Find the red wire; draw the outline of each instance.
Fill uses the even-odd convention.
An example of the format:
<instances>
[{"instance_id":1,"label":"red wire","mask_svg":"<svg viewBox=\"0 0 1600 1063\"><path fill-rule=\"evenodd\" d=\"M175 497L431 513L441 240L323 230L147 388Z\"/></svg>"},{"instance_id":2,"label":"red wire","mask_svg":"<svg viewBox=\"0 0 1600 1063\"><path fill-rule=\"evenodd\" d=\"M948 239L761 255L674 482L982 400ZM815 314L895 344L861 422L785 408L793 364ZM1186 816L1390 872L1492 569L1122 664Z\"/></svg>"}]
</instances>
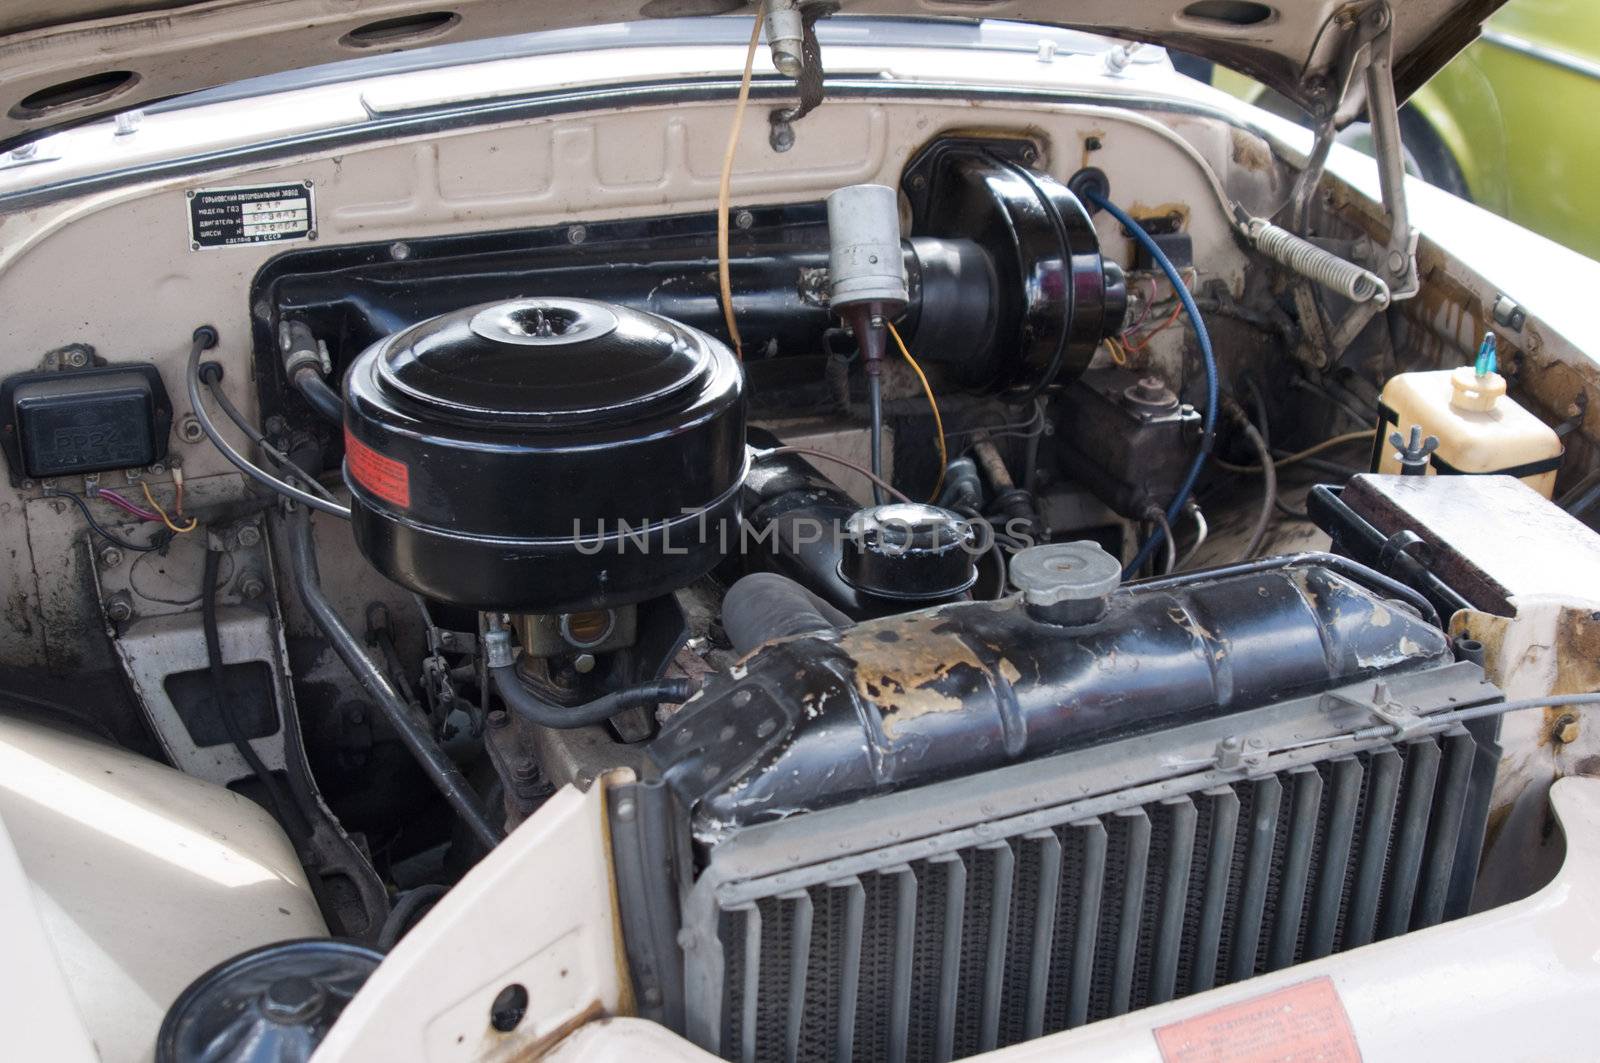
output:
<instances>
[{"instance_id":1,"label":"red wire","mask_svg":"<svg viewBox=\"0 0 1600 1063\"><path fill-rule=\"evenodd\" d=\"M1140 352L1154 336L1163 331L1174 323L1182 312L1183 307L1180 302L1162 323L1156 326L1147 333L1134 345L1125 347L1127 353L1132 354Z\"/></svg>"}]
</instances>

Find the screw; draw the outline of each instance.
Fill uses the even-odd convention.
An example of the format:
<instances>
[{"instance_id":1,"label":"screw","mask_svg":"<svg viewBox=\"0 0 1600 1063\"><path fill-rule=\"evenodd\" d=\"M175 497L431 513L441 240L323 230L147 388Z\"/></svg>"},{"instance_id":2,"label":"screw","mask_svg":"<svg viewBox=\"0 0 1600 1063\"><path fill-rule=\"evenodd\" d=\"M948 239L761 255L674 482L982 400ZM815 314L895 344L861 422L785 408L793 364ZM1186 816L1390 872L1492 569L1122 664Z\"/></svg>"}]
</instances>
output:
<instances>
[{"instance_id":1,"label":"screw","mask_svg":"<svg viewBox=\"0 0 1600 1063\"><path fill-rule=\"evenodd\" d=\"M390 245L389 251L391 258L398 261L402 261L408 259L411 253L411 249L407 243L403 241L398 241Z\"/></svg>"},{"instance_id":2,"label":"screw","mask_svg":"<svg viewBox=\"0 0 1600 1063\"><path fill-rule=\"evenodd\" d=\"M1085 139L1085 149L1088 151L1100 151L1103 147L1103 143L1100 137L1096 136L1091 136Z\"/></svg>"},{"instance_id":3,"label":"screw","mask_svg":"<svg viewBox=\"0 0 1600 1063\"><path fill-rule=\"evenodd\" d=\"M582 244L586 240L587 234L586 226L580 224L569 227L566 234L568 243L574 245Z\"/></svg>"},{"instance_id":4,"label":"screw","mask_svg":"<svg viewBox=\"0 0 1600 1063\"><path fill-rule=\"evenodd\" d=\"M79 349L68 352L66 359L68 366L76 368L84 367L88 361L87 353Z\"/></svg>"},{"instance_id":5,"label":"screw","mask_svg":"<svg viewBox=\"0 0 1600 1063\"><path fill-rule=\"evenodd\" d=\"M148 472L152 475L161 475L166 472L166 468L164 464L158 462L148 466Z\"/></svg>"},{"instance_id":6,"label":"screw","mask_svg":"<svg viewBox=\"0 0 1600 1063\"><path fill-rule=\"evenodd\" d=\"M102 565L107 568L114 567L121 563L123 556L120 550L115 547L110 546L106 546L99 552L99 559Z\"/></svg>"},{"instance_id":7,"label":"screw","mask_svg":"<svg viewBox=\"0 0 1600 1063\"><path fill-rule=\"evenodd\" d=\"M493 710L487 716L486 721L489 728L494 729L500 729L506 727L510 722L508 714L502 710Z\"/></svg>"},{"instance_id":8,"label":"screw","mask_svg":"<svg viewBox=\"0 0 1600 1063\"><path fill-rule=\"evenodd\" d=\"M107 617L114 622L119 623L125 622L131 619L133 614L131 603L124 595L116 595L107 601L105 607Z\"/></svg>"},{"instance_id":9,"label":"screw","mask_svg":"<svg viewBox=\"0 0 1600 1063\"><path fill-rule=\"evenodd\" d=\"M313 241L318 240L318 232L313 229L306 232L306 239Z\"/></svg>"},{"instance_id":10,"label":"screw","mask_svg":"<svg viewBox=\"0 0 1600 1063\"><path fill-rule=\"evenodd\" d=\"M239 528L237 534L237 542L239 546L249 548L258 545L260 541L260 533L254 524L248 524Z\"/></svg>"},{"instance_id":11,"label":"screw","mask_svg":"<svg viewBox=\"0 0 1600 1063\"><path fill-rule=\"evenodd\" d=\"M440 633L439 640L441 646L452 646L455 642L455 636L453 632L445 631Z\"/></svg>"},{"instance_id":12,"label":"screw","mask_svg":"<svg viewBox=\"0 0 1600 1063\"><path fill-rule=\"evenodd\" d=\"M1037 149L1032 146L1025 146L1021 152L1021 157L1025 163L1032 163L1036 161L1038 157Z\"/></svg>"},{"instance_id":13,"label":"screw","mask_svg":"<svg viewBox=\"0 0 1600 1063\"><path fill-rule=\"evenodd\" d=\"M178 431L180 438L187 443L198 443L204 436L203 430L198 420L194 416L188 415L180 422Z\"/></svg>"},{"instance_id":14,"label":"screw","mask_svg":"<svg viewBox=\"0 0 1600 1063\"><path fill-rule=\"evenodd\" d=\"M581 674L587 674L593 671L596 664L596 660L593 654L587 653L582 653L573 658L573 666L574 670Z\"/></svg>"},{"instance_id":15,"label":"screw","mask_svg":"<svg viewBox=\"0 0 1600 1063\"><path fill-rule=\"evenodd\" d=\"M265 592L263 581L256 577L246 577L240 584L239 593L242 599L248 601L257 599Z\"/></svg>"},{"instance_id":16,"label":"screw","mask_svg":"<svg viewBox=\"0 0 1600 1063\"><path fill-rule=\"evenodd\" d=\"M635 802L631 799L624 799L617 804L616 813L618 819L626 821L630 821L634 818L636 807Z\"/></svg>"},{"instance_id":17,"label":"screw","mask_svg":"<svg viewBox=\"0 0 1600 1063\"><path fill-rule=\"evenodd\" d=\"M753 214L748 210L739 210L735 216L734 220L736 227L742 230L748 230L753 226L754 222Z\"/></svg>"}]
</instances>

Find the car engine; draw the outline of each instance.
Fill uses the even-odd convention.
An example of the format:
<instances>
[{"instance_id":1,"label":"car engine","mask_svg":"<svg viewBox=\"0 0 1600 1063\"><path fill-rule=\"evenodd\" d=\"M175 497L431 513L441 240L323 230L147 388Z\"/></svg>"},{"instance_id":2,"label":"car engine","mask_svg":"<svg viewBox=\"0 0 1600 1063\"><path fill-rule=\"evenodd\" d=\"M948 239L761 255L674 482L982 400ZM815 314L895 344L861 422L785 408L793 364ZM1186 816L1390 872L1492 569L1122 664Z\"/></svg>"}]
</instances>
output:
<instances>
[{"instance_id":1,"label":"car engine","mask_svg":"<svg viewBox=\"0 0 1600 1063\"><path fill-rule=\"evenodd\" d=\"M1306 511L1268 542L1254 477L1196 492L1205 459L1257 471L1259 429L1291 420L1286 369L1249 370L1251 346L1301 338L1270 290L1276 267L1255 250L1230 280L1205 259L1188 208L1134 207L1127 254L1101 246L1119 179L1090 164L1052 176L1034 139L955 132L934 137L906 161L898 184L845 183L824 197L736 209L724 289L714 213L658 213L547 226L301 245L274 255L248 280L249 337L194 320L180 403L148 364L101 358L7 378L2 397L11 483L57 505L35 534L71 534L84 497L52 494L71 477L102 505L114 471L166 465L168 434L217 450L240 472L181 486L165 530L124 509L85 558L87 583L149 742L177 767L250 796L285 827L331 933L364 946L393 947L462 875L565 788L603 788L620 919L635 1010L726 1059L948 1060L1016 1044L1441 923L1472 909L1501 749L1499 717L1465 712L1502 701L1474 629L1449 622L1464 586L1431 562L1450 551L1456 523L1421 543L1361 486L1307 486ZM198 1059L220 1023L264 1023L247 975L219 968L169 1014L162 1059ZM1196 341L1130 351L1125 337L1195 315ZM249 364L215 353L248 345Z\"/></svg>"}]
</instances>

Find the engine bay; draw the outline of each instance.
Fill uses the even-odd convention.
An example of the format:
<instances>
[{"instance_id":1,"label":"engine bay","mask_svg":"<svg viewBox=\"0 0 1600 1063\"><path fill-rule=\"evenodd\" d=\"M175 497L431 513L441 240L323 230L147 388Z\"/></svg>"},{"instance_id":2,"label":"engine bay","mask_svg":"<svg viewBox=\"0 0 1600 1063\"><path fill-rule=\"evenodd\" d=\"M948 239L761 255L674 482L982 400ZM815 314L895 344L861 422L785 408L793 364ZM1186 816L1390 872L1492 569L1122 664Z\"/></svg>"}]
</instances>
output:
<instances>
[{"instance_id":1,"label":"engine bay","mask_svg":"<svg viewBox=\"0 0 1600 1063\"><path fill-rule=\"evenodd\" d=\"M712 107L569 115L278 163L215 185L176 180L80 210L69 199L34 207L38 237L0 277L69 277L113 248L126 285L87 284L18 301L0 393L4 429L7 605L0 701L81 727L256 802L284 829L331 936L390 949L476 864L564 789L606 788L618 908L637 1011L725 1058L959 1059L1442 923L1533 889L1541 874L1520 857L1507 885L1479 884L1495 847L1528 844L1491 825L1522 797L1500 765L1577 723L1503 732L1497 706L1521 684L1503 625L1516 601L1594 563L1593 532L1550 500L1590 494L1586 384L1535 373L1530 335L1458 311L1467 284L1428 248L1381 278L1340 258L1384 238L1348 188L1299 197L1295 173L1250 132L1205 115L988 101L981 128L950 101L834 101L782 156L751 152L735 209L711 209ZM1455 368L1482 341L1470 401L1520 405L1536 457L1487 469L1441 468L1385 386L1397 376ZM199 201L290 213L292 240L211 244L168 223ZM1544 529L1559 546L1538 578L1488 556L1479 524ZM1300 198L1318 242L1251 221Z\"/></svg>"}]
</instances>

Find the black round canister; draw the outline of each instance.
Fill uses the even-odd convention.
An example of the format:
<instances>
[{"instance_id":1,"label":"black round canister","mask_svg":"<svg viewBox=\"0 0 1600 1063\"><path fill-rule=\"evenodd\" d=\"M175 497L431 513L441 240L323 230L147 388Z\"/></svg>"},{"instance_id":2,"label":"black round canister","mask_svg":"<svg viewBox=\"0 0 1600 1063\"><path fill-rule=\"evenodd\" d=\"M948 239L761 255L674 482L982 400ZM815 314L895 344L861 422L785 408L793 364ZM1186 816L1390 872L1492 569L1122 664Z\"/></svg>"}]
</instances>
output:
<instances>
[{"instance_id":1,"label":"black round canister","mask_svg":"<svg viewBox=\"0 0 1600 1063\"><path fill-rule=\"evenodd\" d=\"M846 521L847 542L839 564L840 577L859 591L878 598L924 604L957 599L973 586L977 578L974 553L975 534L973 528L957 514L933 505L901 502L871 507L857 511Z\"/></svg>"},{"instance_id":2,"label":"black round canister","mask_svg":"<svg viewBox=\"0 0 1600 1063\"><path fill-rule=\"evenodd\" d=\"M739 496L745 470L743 377L739 363L725 346L695 329L656 315L581 298L524 298L471 307L419 323L379 341L357 358L345 377L345 478L350 488L355 539L366 558L387 577L433 599L485 610L567 612L639 602L681 588L711 569L737 535Z\"/></svg>"}]
</instances>

